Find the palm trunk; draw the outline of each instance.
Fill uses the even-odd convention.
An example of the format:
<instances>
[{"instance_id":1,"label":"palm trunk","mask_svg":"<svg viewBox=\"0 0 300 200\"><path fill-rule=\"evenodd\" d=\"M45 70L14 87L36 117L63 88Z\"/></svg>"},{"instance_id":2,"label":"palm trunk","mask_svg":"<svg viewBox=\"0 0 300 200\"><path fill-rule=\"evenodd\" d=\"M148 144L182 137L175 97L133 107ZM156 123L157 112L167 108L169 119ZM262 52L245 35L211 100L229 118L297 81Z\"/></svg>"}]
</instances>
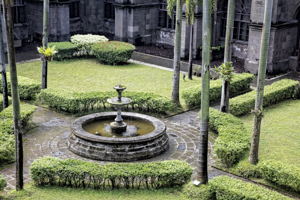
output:
<instances>
[{"instance_id":1,"label":"palm trunk","mask_svg":"<svg viewBox=\"0 0 300 200\"><path fill-rule=\"evenodd\" d=\"M173 80L172 95L172 99L173 103L180 105L179 98L179 89L180 69L180 59L181 41L181 37L182 17L182 12L183 0L177 0L176 13L176 21L175 36L174 55L174 61L173 65L174 69L173 74Z\"/></svg>"},{"instance_id":2,"label":"palm trunk","mask_svg":"<svg viewBox=\"0 0 300 200\"><path fill-rule=\"evenodd\" d=\"M214 17L213 32L213 37L212 42L214 43L211 45L215 47L216 45L216 32L217 18L217 0L214 0L215 7L214 8Z\"/></svg>"},{"instance_id":3,"label":"palm trunk","mask_svg":"<svg viewBox=\"0 0 300 200\"><path fill-rule=\"evenodd\" d=\"M228 3L227 19L226 32L225 42L224 57L224 63L232 62L231 61L231 55L233 32L234 21L235 7L235 0L229 0ZM229 111L229 92L230 82L226 80L223 77L222 92L220 107L220 111L228 113Z\"/></svg>"},{"instance_id":4,"label":"palm trunk","mask_svg":"<svg viewBox=\"0 0 300 200\"><path fill-rule=\"evenodd\" d=\"M3 0L3 7L5 19L6 36L7 42L8 62L10 67L11 87L12 98L13 112L14 130L15 142L16 166L16 190L23 190L23 152L21 128L20 102L19 97L18 85L17 72L15 54L14 41L13 26L12 9L13 5L13 1L9 0Z\"/></svg>"},{"instance_id":5,"label":"palm trunk","mask_svg":"<svg viewBox=\"0 0 300 200\"><path fill-rule=\"evenodd\" d=\"M7 108L9 105L8 97L7 80L6 74L5 57L4 52L3 37L2 28L3 24L2 13L0 10L0 15L1 19L0 24L0 58L1 70L2 78L3 96L3 109Z\"/></svg>"},{"instance_id":6,"label":"palm trunk","mask_svg":"<svg viewBox=\"0 0 300 200\"><path fill-rule=\"evenodd\" d=\"M206 184L208 181L207 163L208 153L208 133L209 111L209 102L210 68L210 58L211 36L211 0L203 0L203 27L202 32L203 36L202 63L202 83L201 102L201 106L200 137L199 152L199 156L197 174L197 178L201 183Z\"/></svg>"},{"instance_id":7,"label":"palm trunk","mask_svg":"<svg viewBox=\"0 0 300 200\"><path fill-rule=\"evenodd\" d=\"M43 23L43 44L47 49L48 45L48 26L49 4L49 0L44 0ZM47 65L48 64L47 62L44 58L43 60L42 69L42 84L41 89L46 89L47 87L47 70L48 72Z\"/></svg>"},{"instance_id":8,"label":"palm trunk","mask_svg":"<svg viewBox=\"0 0 300 200\"><path fill-rule=\"evenodd\" d=\"M263 97L264 93L265 78L267 61L268 57L269 41L271 29L272 12L273 4L273 0L266 0L265 3L264 19L264 23L262 33L261 50L260 55L259 66L258 77L256 97L254 113L254 124L252 140L249 161L252 164L257 164L259 160L258 157L259 148L260 130L262 118Z\"/></svg>"},{"instance_id":9,"label":"palm trunk","mask_svg":"<svg viewBox=\"0 0 300 200\"><path fill-rule=\"evenodd\" d=\"M190 36L189 51L189 64L188 73L188 77L191 81L192 79L192 71L193 71L192 67L192 63L193 57L192 58L193 50L193 24L191 24L190 27Z\"/></svg>"}]
</instances>

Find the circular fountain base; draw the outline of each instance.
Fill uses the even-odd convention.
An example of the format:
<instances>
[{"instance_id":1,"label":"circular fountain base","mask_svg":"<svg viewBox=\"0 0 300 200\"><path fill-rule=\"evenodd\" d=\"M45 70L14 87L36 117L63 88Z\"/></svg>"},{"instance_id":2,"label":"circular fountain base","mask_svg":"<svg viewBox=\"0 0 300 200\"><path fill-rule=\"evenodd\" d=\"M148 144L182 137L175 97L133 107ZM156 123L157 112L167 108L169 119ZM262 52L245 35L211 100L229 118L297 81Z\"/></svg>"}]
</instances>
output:
<instances>
[{"instance_id":1,"label":"circular fountain base","mask_svg":"<svg viewBox=\"0 0 300 200\"><path fill-rule=\"evenodd\" d=\"M82 127L86 124L96 121L107 119L114 119L116 112L104 112L102 113L92 114L80 118L74 121L71 127L71 134L69 138L68 145L69 150L81 156L97 160L111 161L122 162L140 160L154 157L161 154L169 149L169 139L166 133L166 127L163 122L153 117L135 113L123 113L122 116L125 119L129 119L142 120L150 123L156 128L151 133L141 136L125 138L119 138L105 137L88 133Z\"/></svg>"}]
</instances>

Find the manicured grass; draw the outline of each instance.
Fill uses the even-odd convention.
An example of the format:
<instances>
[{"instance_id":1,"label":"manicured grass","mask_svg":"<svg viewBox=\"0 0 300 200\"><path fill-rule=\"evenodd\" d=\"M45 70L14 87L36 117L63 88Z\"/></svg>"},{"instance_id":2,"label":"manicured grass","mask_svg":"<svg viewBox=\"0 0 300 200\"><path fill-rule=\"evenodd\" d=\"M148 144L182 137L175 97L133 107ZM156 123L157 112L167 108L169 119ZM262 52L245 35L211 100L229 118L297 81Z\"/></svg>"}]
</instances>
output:
<instances>
[{"instance_id":1,"label":"manicured grass","mask_svg":"<svg viewBox=\"0 0 300 200\"><path fill-rule=\"evenodd\" d=\"M168 71L133 63L127 64L120 66L101 65L97 59L79 59L77 60L69 60L61 62L53 61L48 63L48 88L61 88L73 91L83 92L86 91L114 91L113 86L121 83L127 87L127 91L146 92L150 92L171 98L173 72ZM41 81L42 61L32 62L18 65L18 75L27 77L36 80ZM201 84L201 79L196 77L192 80L187 79L184 82L181 74L180 85L180 90L184 89L197 84Z\"/></svg>"},{"instance_id":2,"label":"manicured grass","mask_svg":"<svg viewBox=\"0 0 300 200\"><path fill-rule=\"evenodd\" d=\"M7 199L28 200L26 199L35 200L52 200L56 199L69 200L81 200L85 199L92 200L97 200L101 199L110 200L130 200L134 199L149 200L164 200L168 199L177 200L186 200L186 198L181 195L181 188L170 188L155 190L143 190L121 189L117 189L113 190L109 189L102 190L84 189L65 188L53 187L37 187L27 184L24 191L18 192L14 191L5 197Z\"/></svg>"},{"instance_id":3,"label":"manicured grass","mask_svg":"<svg viewBox=\"0 0 300 200\"><path fill-rule=\"evenodd\" d=\"M288 100L277 104L267 107L264 112L264 116L262 120L260 141L259 152L259 161L268 160L277 160L285 163L294 165L300 167L300 100ZM253 115L250 114L245 116L241 117L250 136L252 136L253 123L254 119Z\"/></svg>"}]
</instances>

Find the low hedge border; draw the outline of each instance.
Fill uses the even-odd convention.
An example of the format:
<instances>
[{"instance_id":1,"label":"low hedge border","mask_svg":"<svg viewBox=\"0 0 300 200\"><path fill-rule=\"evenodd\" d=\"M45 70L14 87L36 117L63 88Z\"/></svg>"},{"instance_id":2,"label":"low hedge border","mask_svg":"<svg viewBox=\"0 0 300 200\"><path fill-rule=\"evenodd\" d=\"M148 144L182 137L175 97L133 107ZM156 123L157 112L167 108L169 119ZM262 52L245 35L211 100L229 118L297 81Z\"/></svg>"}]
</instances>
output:
<instances>
[{"instance_id":1,"label":"low hedge border","mask_svg":"<svg viewBox=\"0 0 300 200\"><path fill-rule=\"evenodd\" d=\"M6 186L7 186L7 182L3 175L0 174L0 191L3 191Z\"/></svg>"},{"instance_id":2,"label":"low hedge border","mask_svg":"<svg viewBox=\"0 0 300 200\"><path fill-rule=\"evenodd\" d=\"M41 91L41 98L48 106L57 110L72 113L77 113L89 111L104 110L111 110L114 108L109 104L107 103L107 99L117 95L115 92L87 92L83 93L68 91L61 89L46 89ZM176 109L176 107L169 98L158 95L152 93L134 92L124 92L124 96L131 98L132 102L131 104L127 106L127 110L130 110L140 112L147 112L163 114L170 111L170 112Z\"/></svg>"},{"instance_id":3,"label":"low hedge border","mask_svg":"<svg viewBox=\"0 0 300 200\"><path fill-rule=\"evenodd\" d=\"M50 47L51 47L55 46L55 49L58 51L53 57L54 60L58 60L60 61L64 59L68 59L73 57L74 53L78 51L77 45L74 44L70 42L52 42L47 45Z\"/></svg>"},{"instance_id":4,"label":"low hedge border","mask_svg":"<svg viewBox=\"0 0 300 200\"><path fill-rule=\"evenodd\" d=\"M19 95L20 99L25 100L32 100L36 99L37 94L39 94L41 90L41 83L32 79L26 77L18 76L18 83ZM11 85L9 73L7 73L7 79L8 91L8 95L11 96ZM2 80L1 76L0 79L0 93L3 93Z\"/></svg>"},{"instance_id":5,"label":"low hedge border","mask_svg":"<svg viewBox=\"0 0 300 200\"><path fill-rule=\"evenodd\" d=\"M256 200L286 200L291 199L279 193L251 183L249 183L239 180L225 176L219 176L209 181L207 185L200 185L200 187L195 186L191 183L187 184L184 188L183 194L190 199L207 200L228 200L230 199L235 200L239 199Z\"/></svg>"},{"instance_id":6,"label":"low hedge border","mask_svg":"<svg viewBox=\"0 0 300 200\"><path fill-rule=\"evenodd\" d=\"M3 94L0 93L0 112L3 111ZM9 105L11 105L12 101L12 100L9 96L8 99Z\"/></svg>"},{"instance_id":7,"label":"low hedge border","mask_svg":"<svg viewBox=\"0 0 300 200\"><path fill-rule=\"evenodd\" d=\"M209 114L209 128L215 132L219 135L215 141L214 150L218 157L221 161L223 163L228 167L230 167L234 164L239 162L245 155L251 144L251 138L247 134L247 132L242 121L234 116L233 115L221 112L215 109L210 109ZM200 118L200 112L199 115Z\"/></svg>"},{"instance_id":8,"label":"low hedge border","mask_svg":"<svg viewBox=\"0 0 300 200\"><path fill-rule=\"evenodd\" d=\"M250 84L253 80L254 76L253 74L246 73L242 73L244 74L236 74L234 75L230 84L230 95L233 96L238 94L243 91L246 91L250 89ZM198 106L198 108L201 104L201 85L197 85L184 90L183 90L182 94L182 98L183 98L188 108L192 108ZM221 99L222 79L219 79L214 81L210 81L210 89L209 93L210 97L209 96L210 102L213 102L218 101Z\"/></svg>"},{"instance_id":9,"label":"low hedge border","mask_svg":"<svg viewBox=\"0 0 300 200\"><path fill-rule=\"evenodd\" d=\"M81 160L69 159L62 160L57 158L49 157L44 157L34 161L30 167L30 171L31 177L35 185L39 185L43 186L48 184L52 185L65 186L79 188L90 188L99 189L107 187L115 188L120 187L130 188L134 189L145 188L149 189L152 188L173 187L177 185L182 185L188 181L189 181L193 170L189 164L184 161L180 161L176 160L156 162L146 163L120 163L108 164L101 166L97 163L82 161Z\"/></svg>"},{"instance_id":10,"label":"low hedge border","mask_svg":"<svg viewBox=\"0 0 300 200\"><path fill-rule=\"evenodd\" d=\"M278 81L269 86L265 86L264 92L263 105L264 107L268 106L272 104L275 104L286 99L292 98L296 96L299 92L299 83L296 81L291 80L287 79L283 79L283 80ZM255 103L256 94L256 90L234 98L230 98L229 105L229 112L234 115L237 116L243 115L249 113L254 109Z\"/></svg>"}]
</instances>

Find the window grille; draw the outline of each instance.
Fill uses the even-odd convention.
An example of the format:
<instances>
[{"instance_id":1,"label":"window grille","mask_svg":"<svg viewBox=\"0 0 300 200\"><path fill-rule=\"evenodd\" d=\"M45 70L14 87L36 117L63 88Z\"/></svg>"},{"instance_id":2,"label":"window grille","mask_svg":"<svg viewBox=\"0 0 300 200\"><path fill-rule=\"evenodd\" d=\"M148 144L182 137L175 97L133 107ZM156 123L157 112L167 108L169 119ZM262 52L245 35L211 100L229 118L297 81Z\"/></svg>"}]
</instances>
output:
<instances>
[{"instance_id":1,"label":"window grille","mask_svg":"<svg viewBox=\"0 0 300 200\"><path fill-rule=\"evenodd\" d=\"M114 0L104 0L104 15L106 19L111 19L115 20L115 8L113 4L114 4Z\"/></svg>"},{"instance_id":2,"label":"window grille","mask_svg":"<svg viewBox=\"0 0 300 200\"><path fill-rule=\"evenodd\" d=\"M25 14L25 1L23 0L14 0L14 5L12 9L12 13L13 19L14 24L23 23L25 23L26 19Z\"/></svg>"},{"instance_id":3,"label":"window grille","mask_svg":"<svg viewBox=\"0 0 300 200\"><path fill-rule=\"evenodd\" d=\"M169 16L167 12L167 5L168 5L166 0L160 0L159 15L159 27L164 28L171 29L175 29L176 13L177 12L173 12L172 20Z\"/></svg>"}]
</instances>

